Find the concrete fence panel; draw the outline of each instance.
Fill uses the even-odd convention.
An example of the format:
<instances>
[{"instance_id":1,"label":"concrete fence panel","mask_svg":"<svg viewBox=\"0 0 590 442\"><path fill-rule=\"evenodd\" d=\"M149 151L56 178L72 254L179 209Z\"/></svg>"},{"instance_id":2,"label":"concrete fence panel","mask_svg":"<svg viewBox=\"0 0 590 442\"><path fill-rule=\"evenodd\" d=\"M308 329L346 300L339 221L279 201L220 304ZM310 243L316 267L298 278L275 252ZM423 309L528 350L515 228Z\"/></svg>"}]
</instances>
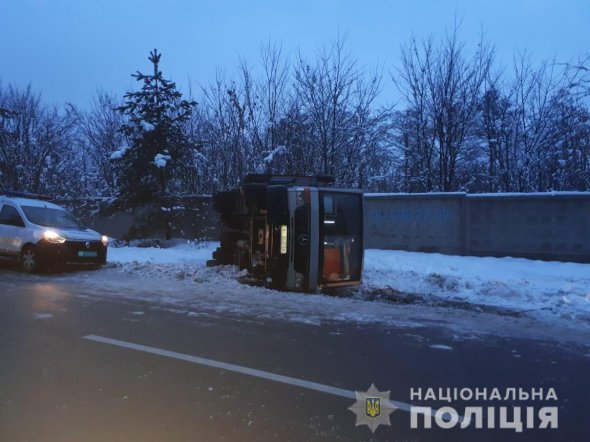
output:
<instances>
[{"instance_id":1,"label":"concrete fence panel","mask_svg":"<svg viewBox=\"0 0 590 442\"><path fill-rule=\"evenodd\" d=\"M524 257L533 259L590 262L590 193L564 192L531 194L476 194L468 195L463 193L431 194L365 194L365 239L367 248L395 249L413 251L421 251L463 255Z\"/></svg>"},{"instance_id":2,"label":"concrete fence panel","mask_svg":"<svg viewBox=\"0 0 590 442\"><path fill-rule=\"evenodd\" d=\"M590 193L556 192L533 194L479 194L449 193L409 194L365 194L365 247L462 255L523 257L535 259L590 262ZM187 238L218 239L219 216L212 208L211 196L181 198L173 207L160 209L170 211L167 219L172 226L172 235ZM144 222L146 208L116 212L102 210L98 201L70 201L66 204L90 225L102 232L116 238L132 237Z\"/></svg>"},{"instance_id":3,"label":"concrete fence panel","mask_svg":"<svg viewBox=\"0 0 590 442\"><path fill-rule=\"evenodd\" d=\"M467 229L468 235L465 253L470 255L489 256L518 256L536 259L590 262L590 194L581 194L555 193L551 194L508 195L470 195L466 196L467 206Z\"/></svg>"},{"instance_id":4,"label":"concrete fence panel","mask_svg":"<svg viewBox=\"0 0 590 442\"><path fill-rule=\"evenodd\" d=\"M365 243L367 248L396 249L425 252L437 252L451 254L463 254L463 235L462 214L464 202L464 195L453 193L433 193L431 194L366 194L365 199Z\"/></svg>"}]
</instances>

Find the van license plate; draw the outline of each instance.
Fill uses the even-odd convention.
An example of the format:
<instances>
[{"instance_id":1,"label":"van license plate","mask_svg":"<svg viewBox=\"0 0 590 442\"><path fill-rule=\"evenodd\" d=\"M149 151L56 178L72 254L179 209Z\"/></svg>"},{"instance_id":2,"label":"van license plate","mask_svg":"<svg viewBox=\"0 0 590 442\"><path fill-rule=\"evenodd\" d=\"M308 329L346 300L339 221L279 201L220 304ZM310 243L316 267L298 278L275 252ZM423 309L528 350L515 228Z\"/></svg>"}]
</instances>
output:
<instances>
[{"instance_id":1,"label":"van license plate","mask_svg":"<svg viewBox=\"0 0 590 442\"><path fill-rule=\"evenodd\" d=\"M97 252L95 251L79 251L78 254L79 257L97 257Z\"/></svg>"}]
</instances>

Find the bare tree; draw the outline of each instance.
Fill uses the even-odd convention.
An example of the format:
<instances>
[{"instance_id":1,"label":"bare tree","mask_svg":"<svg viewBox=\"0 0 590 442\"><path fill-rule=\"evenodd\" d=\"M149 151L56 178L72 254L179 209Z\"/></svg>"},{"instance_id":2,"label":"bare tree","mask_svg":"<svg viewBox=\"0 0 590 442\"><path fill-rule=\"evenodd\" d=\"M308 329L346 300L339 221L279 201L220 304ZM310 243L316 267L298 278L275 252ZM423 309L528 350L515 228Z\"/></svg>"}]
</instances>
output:
<instances>
[{"instance_id":1,"label":"bare tree","mask_svg":"<svg viewBox=\"0 0 590 442\"><path fill-rule=\"evenodd\" d=\"M287 83L289 71L287 63L283 58L282 49L279 45L269 42L261 47L261 59L263 70L260 89L261 93L263 110L266 118L267 127L264 146L267 150L272 149L278 146L277 133L277 126L281 116L285 114L287 102Z\"/></svg>"},{"instance_id":2,"label":"bare tree","mask_svg":"<svg viewBox=\"0 0 590 442\"><path fill-rule=\"evenodd\" d=\"M215 179L211 184L214 190L235 186L245 174L254 171L252 151L247 130L248 107L244 95L235 82L227 82L222 73L218 70L216 82L202 89L202 111L200 115L202 125L201 134L204 146L203 153L208 162L208 172L212 174Z\"/></svg>"},{"instance_id":3,"label":"bare tree","mask_svg":"<svg viewBox=\"0 0 590 442\"><path fill-rule=\"evenodd\" d=\"M30 85L23 89L10 86L1 93L2 108L6 111L0 121L0 183L2 187L35 192L44 192L62 196L74 192L74 186L70 180L75 173L70 166L72 143L72 134L73 120L68 113L61 115L55 107L47 107L42 104L40 95L34 92Z\"/></svg>"},{"instance_id":4,"label":"bare tree","mask_svg":"<svg viewBox=\"0 0 590 442\"><path fill-rule=\"evenodd\" d=\"M427 190L453 191L461 184L457 182L457 169L463 159L462 155L472 135L483 90L484 82L488 75L493 59L493 49L481 40L472 58L466 58L464 46L458 39L458 28L456 24L439 46L435 46L431 38L419 46L414 39L410 45L402 49L402 66L399 72L398 86L408 105L408 115L404 122L411 125L405 129L410 133L400 137L404 151L416 149L419 163L426 167L424 183Z\"/></svg>"},{"instance_id":5,"label":"bare tree","mask_svg":"<svg viewBox=\"0 0 590 442\"><path fill-rule=\"evenodd\" d=\"M356 62L345 50L345 39L339 37L329 48L323 48L319 54L317 63L313 66L304 61L300 55L295 71L295 77L296 91L308 114L317 139L316 146L318 150L322 173L329 175L334 175L337 167L336 149L346 141L345 131L350 125L351 116L349 110L353 93L353 87L358 75Z\"/></svg>"},{"instance_id":6,"label":"bare tree","mask_svg":"<svg viewBox=\"0 0 590 442\"><path fill-rule=\"evenodd\" d=\"M352 98L352 107L348 110L352 117L350 121L349 134L341 147L343 158L340 162L340 172L342 182L350 186L361 188L369 188L372 182L376 179L388 174L392 159L390 150L387 148L391 127L392 108L385 106L378 107L375 102L381 91L382 73L376 70L367 80L363 75L358 75L355 80Z\"/></svg>"},{"instance_id":7,"label":"bare tree","mask_svg":"<svg viewBox=\"0 0 590 442\"><path fill-rule=\"evenodd\" d=\"M403 161L404 190L408 192L417 191L430 191L434 189L435 184L435 144L433 116L430 107L429 91L426 71L430 67L434 49L432 40L423 43L419 51L418 43L413 39L410 45L402 48L402 67L397 71L398 78L393 78L404 100L407 107L405 111L397 114L393 122L399 136L394 138L400 148Z\"/></svg>"},{"instance_id":8,"label":"bare tree","mask_svg":"<svg viewBox=\"0 0 590 442\"><path fill-rule=\"evenodd\" d=\"M124 117L116 109L121 105L120 101L111 95L99 90L93 98L89 111L83 111L73 108L76 116L79 135L92 164L96 179L98 194L112 196L116 194L115 190L117 185L116 179L117 175L114 165L110 158L112 153L123 148L127 144L127 140L120 130L124 122Z\"/></svg>"},{"instance_id":9,"label":"bare tree","mask_svg":"<svg viewBox=\"0 0 590 442\"><path fill-rule=\"evenodd\" d=\"M572 93L578 80L571 76L572 71L561 67L554 60L550 62L546 61L535 66L528 55L524 54L515 58L514 73L514 79L510 91L515 107L514 115L515 119L514 124L513 149L517 155L514 173L515 181L515 189L519 191L541 191L547 189L550 179L547 175L545 166L550 159L553 149L565 134L559 127L557 120L569 117L561 112L571 112L575 108L562 106L565 102L571 99L575 101L577 97Z\"/></svg>"}]
</instances>

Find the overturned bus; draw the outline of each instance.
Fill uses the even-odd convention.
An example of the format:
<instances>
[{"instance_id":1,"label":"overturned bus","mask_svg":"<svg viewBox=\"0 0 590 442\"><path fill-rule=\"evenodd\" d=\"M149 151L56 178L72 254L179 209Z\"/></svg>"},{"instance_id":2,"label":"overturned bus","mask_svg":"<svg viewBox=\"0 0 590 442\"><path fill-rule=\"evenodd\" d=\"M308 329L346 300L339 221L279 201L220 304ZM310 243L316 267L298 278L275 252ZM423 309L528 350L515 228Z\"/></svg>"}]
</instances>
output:
<instances>
[{"instance_id":1,"label":"overturned bus","mask_svg":"<svg viewBox=\"0 0 590 442\"><path fill-rule=\"evenodd\" d=\"M363 265L363 196L360 190L329 188L334 178L323 176L308 177L272 175L248 175L238 189L216 193L213 198L214 207L221 215L221 245L214 253L209 265L236 265L267 286L281 290L312 291L318 288L337 287L360 284Z\"/></svg>"}]
</instances>

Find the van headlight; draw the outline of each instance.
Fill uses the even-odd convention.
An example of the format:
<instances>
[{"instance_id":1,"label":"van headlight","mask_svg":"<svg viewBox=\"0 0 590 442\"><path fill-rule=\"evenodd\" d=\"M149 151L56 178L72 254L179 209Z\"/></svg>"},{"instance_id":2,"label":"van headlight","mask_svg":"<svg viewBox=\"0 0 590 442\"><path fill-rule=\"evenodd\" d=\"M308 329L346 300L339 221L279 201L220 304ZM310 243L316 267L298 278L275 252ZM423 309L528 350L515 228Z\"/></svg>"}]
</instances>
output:
<instances>
[{"instance_id":1,"label":"van headlight","mask_svg":"<svg viewBox=\"0 0 590 442\"><path fill-rule=\"evenodd\" d=\"M43 235L44 239L51 243L58 244L63 244L66 240L66 238L65 238L55 231L53 230L47 230L43 232Z\"/></svg>"},{"instance_id":2,"label":"van headlight","mask_svg":"<svg viewBox=\"0 0 590 442\"><path fill-rule=\"evenodd\" d=\"M101 241L104 246L107 246L109 239L107 236L103 235L101 237Z\"/></svg>"}]
</instances>

